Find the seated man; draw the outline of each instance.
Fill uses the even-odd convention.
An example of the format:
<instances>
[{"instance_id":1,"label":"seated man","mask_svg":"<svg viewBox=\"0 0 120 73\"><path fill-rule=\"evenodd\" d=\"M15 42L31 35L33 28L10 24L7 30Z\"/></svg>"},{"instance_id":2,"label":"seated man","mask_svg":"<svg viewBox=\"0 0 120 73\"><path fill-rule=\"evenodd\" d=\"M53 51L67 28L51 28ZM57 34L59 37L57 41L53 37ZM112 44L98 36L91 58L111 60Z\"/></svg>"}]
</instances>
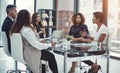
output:
<instances>
[{"instance_id":1,"label":"seated man","mask_svg":"<svg viewBox=\"0 0 120 73\"><path fill-rule=\"evenodd\" d=\"M6 33L8 41L8 45L9 53L11 53L11 49L9 48L11 48L10 44L9 31L11 27L14 22L15 16L16 18L17 11L16 10L16 6L12 5L8 5L6 8L7 17L6 18L3 23L2 27L2 31L4 31Z\"/></svg>"}]
</instances>

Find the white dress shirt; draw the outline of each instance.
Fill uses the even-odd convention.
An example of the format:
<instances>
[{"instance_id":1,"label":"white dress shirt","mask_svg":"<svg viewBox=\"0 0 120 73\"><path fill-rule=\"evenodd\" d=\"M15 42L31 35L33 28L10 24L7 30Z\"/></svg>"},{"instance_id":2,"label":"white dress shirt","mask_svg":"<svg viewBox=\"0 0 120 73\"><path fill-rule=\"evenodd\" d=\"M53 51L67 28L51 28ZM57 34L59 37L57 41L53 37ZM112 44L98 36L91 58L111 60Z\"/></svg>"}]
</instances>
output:
<instances>
[{"instance_id":1,"label":"white dress shirt","mask_svg":"<svg viewBox=\"0 0 120 73\"><path fill-rule=\"evenodd\" d=\"M107 27L103 24L102 24L99 29L94 36L94 40L99 40L100 35L102 34L106 34L106 36L102 43L103 44L107 44L107 40L109 32Z\"/></svg>"},{"instance_id":2,"label":"white dress shirt","mask_svg":"<svg viewBox=\"0 0 120 73\"><path fill-rule=\"evenodd\" d=\"M36 35L33 30L29 27L23 27L20 33L21 33L23 37L27 40L29 44L35 48L39 49L40 50L46 49L52 46L51 45L51 44L42 43L38 40Z\"/></svg>"}]
</instances>

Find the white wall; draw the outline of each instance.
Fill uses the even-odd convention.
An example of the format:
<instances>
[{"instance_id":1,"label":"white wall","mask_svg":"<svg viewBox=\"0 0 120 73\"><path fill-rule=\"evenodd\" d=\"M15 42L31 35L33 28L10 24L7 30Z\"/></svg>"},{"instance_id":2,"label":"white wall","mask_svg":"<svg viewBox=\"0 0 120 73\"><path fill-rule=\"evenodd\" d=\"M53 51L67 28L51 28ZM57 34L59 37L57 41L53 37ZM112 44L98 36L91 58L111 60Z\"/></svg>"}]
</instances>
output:
<instances>
[{"instance_id":1,"label":"white wall","mask_svg":"<svg viewBox=\"0 0 120 73\"><path fill-rule=\"evenodd\" d=\"M34 0L16 0L17 11L19 12L21 9L27 9L32 15L34 12ZM28 4L28 2L29 2L29 3Z\"/></svg>"},{"instance_id":2,"label":"white wall","mask_svg":"<svg viewBox=\"0 0 120 73\"><path fill-rule=\"evenodd\" d=\"M1 27L4 20L6 16L6 0L0 0L0 30L1 32Z\"/></svg>"},{"instance_id":3,"label":"white wall","mask_svg":"<svg viewBox=\"0 0 120 73\"><path fill-rule=\"evenodd\" d=\"M71 11L72 10L73 12L74 6L74 0L58 0L58 9L61 10L70 10ZM40 9L53 9L53 0L37 0L37 10Z\"/></svg>"},{"instance_id":4,"label":"white wall","mask_svg":"<svg viewBox=\"0 0 120 73\"><path fill-rule=\"evenodd\" d=\"M58 0L58 10L70 10L71 11L72 10L73 12L74 6L74 0Z\"/></svg>"},{"instance_id":5,"label":"white wall","mask_svg":"<svg viewBox=\"0 0 120 73\"><path fill-rule=\"evenodd\" d=\"M6 14L6 10L5 12L6 7L5 9L6 5L6 0L0 0L0 46L2 46L1 35L1 29L4 18L5 20Z\"/></svg>"},{"instance_id":6,"label":"white wall","mask_svg":"<svg viewBox=\"0 0 120 73\"><path fill-rule=\"evenodd\" d=\"M36 8L38 12L38 9L53 9L53 0L37 0L37 8Z\"/></svg>"}]
</instances>

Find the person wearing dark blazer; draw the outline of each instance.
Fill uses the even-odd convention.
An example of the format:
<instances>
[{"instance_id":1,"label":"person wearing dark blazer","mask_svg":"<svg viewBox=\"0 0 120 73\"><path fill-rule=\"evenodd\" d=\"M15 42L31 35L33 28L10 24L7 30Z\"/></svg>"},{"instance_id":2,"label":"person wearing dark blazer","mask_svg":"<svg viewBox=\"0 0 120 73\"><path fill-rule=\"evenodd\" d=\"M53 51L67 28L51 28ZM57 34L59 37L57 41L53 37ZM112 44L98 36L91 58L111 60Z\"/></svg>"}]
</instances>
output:
<instances>
[{"instance_id":1,"label":"person wearing dark blazer","mask_svg":"<svg viewBox=\"0 0 120 73\"><path fill-rule=\"evenodd\" d=\"M85 23L85 19L83 14L81 13L77 13L73 15L72 18L73 25L71 26L68 34L71 36L73 36L72 40L73 42L82 43L88 43L92 42L92 40L88 38L89 37L83 35L84 32L86 32L86 34L89 34L89 32L88 28L86 24L83 23ZM75 61L71 63L73 64L72 65L70 71L67 73L75 73L75 69L77 65L77 62Z\"/></svg>"},{"instance_id":2,"label":"person wearing dark blazer","mask_svg":"<svg viewBox=\"0 0 120 73\"><path fill-rule=\"evenodd\" d=\"M3 30L6 34L8 41L8 46L9 52L11 55L11 48L9 36L9 31L11 27L14 22L15 16L16 18L17 11L16 10L16 6L14 5L8 5L6 8L7 17L5 19L2 25L2 32Z\"/></svg>"},{"instance_id":3,"label":"person wearing dark blazer","mask_svg":"<svg viewBox=\"0 0 120 73\"><path fill-rule=\"evenodd\" d=\"M40 19L40 17L39 13L34 13L32 16L32 22L33 26L35 29L35 30L39 36L39 38L44 38L45 30L45 28L42 23Z\"/></svg>"}]
</instances>

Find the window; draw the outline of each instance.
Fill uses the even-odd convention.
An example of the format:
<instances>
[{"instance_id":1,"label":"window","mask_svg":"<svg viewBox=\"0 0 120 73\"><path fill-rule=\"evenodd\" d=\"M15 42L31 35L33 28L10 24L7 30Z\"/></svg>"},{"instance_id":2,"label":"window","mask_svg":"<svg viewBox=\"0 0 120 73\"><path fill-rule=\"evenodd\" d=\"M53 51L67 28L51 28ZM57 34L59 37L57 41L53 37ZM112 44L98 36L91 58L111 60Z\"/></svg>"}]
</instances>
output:
<instances>
[{"instance_id":1,"label":"window","mask_svg":"<svg viewBox=\"0 0 120 73\"><path fill-rule=\"evenodd\" d=\"M108 26L111 31L112 35L112 39L115 40L116 40L120 39L120 0L108 0Z\"/></svg>"},{"instance_id":2,"label":"window","mask_svg":"<svg viewBox=\"0 0 120 73\"><path fill-rule=\"evenodd\" d=\"M53 0L37 0L37 12L38 10L39 9L53 9Z\"/></svg>"},{"instance_id":3,"label":"window","mask_svg":"<svg viewBox=\"0 0 120 73\"><path fill-rule=\"evenodd\" d=\"M14 4L14 0L6 0L7 5L10 4Z\"/></svg>"},{"instance_id":4,"label":"window","mask_svg":"<svg viewBox=\"0 0 120 73\"><path fill-rule=\"evenodd\" d=\"M19 12L21 9L27 9L32 15L34 12L34 0L16 0L17 11Z\"/></svg>"},{"instance_id":5,"label":"window","mask_svg":"<svg viewBox=\"0 0 120 73\"><path fill-rule=\"evenodd\" d=\"M85 24L87 25L90 32L92 34L91 32L94 32L94 30L96 27L97 26L92 23L93 13L93 12L97 11L101 11L102 13L102 0L79 0L79 12L83 14L85 18Z\"/></svg>"}]
</instances>

